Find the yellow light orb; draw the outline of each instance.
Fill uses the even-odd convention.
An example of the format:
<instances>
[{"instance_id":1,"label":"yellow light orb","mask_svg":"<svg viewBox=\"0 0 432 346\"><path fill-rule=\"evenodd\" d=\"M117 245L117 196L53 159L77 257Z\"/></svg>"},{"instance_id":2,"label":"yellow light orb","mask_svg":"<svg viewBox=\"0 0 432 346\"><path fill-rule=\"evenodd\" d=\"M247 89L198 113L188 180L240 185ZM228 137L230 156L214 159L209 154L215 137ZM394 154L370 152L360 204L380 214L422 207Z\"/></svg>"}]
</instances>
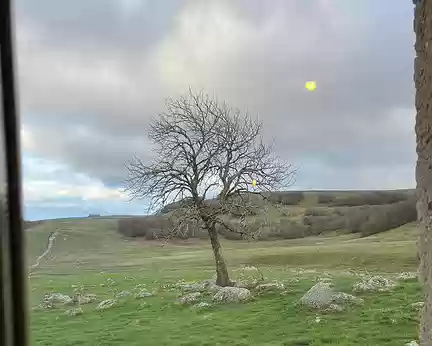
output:
<instances>
[{"instance_id":1,"label":"yellow light orb","mask_svg":"<svg viewBox=\"0 0 432 346\"><path fill-rule=\"evenodd\" d=\"M317 86L315 81L309 81L307 82L306 82L305 86L307 90L312 91L314 91L315 90Z\"/></svg>"},{"instance_id":2,"label":"yellow light orb","mask_svg":"<svg viewBox=\"0 0 432 346\"><path fill-rule=\"evenodd\" d=\"M255 187L257 185L257 181L255 179L252 181L252 185Z\"/></svg>"}]
</instances>

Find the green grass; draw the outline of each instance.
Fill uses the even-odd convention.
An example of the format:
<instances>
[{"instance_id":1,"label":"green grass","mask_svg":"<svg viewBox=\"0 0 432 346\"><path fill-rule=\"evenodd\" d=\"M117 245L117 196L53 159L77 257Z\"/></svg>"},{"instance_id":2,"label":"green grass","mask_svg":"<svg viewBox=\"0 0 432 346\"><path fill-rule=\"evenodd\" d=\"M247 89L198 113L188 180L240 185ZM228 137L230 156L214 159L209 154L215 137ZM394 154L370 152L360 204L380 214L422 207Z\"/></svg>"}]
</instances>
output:
<instances>
[{"instance_id":1,"label":"green grass","mask_svg":"<svg viewBox=\"0 0 432 346\"><path fill-rule=\"evenodd\" d=\"M216 306L204 311L198 311L174 304L179 292L169 290L163 287L183 279L188 281L209 278L213 275L213 259L208 243L196 240L185 243L170 243L163 247L154 242L125 240L115 232L116 220L99 218L91 220L57 220L48 222L28 231L28 262L32 263L45 247L48 234L55 229L63 229L57 238L50 258L34 271L29 288L29 303L35 307L44 293L53 291L73 295L71 285L82 284L86 292L97 294L100 299L112 298L115 290L131 290L138 284L144 284L157 295L143 300L124 299L119 306L103 312L94 311L96 303L83 305L84 314L72 317L64 316L65 307L42 311L31 311L31 345L125 345L267 345L272 346L299 345L402 345L417 338L418 313L409 305L421 300L420 287L415 280L403 282L391 293L364 294L365 306L350 308L340 313L325 314L303 308L296 304L300 297L314 284L317 277L326 271L333 276L336 288L349 293L356 278L345 273L348 268L361 272L393 273L417 269L415 242L418 230L411 225L363 239L350 235L335 236L331 235L287 241L273 241L269 242L223 241L224 251L233 276L238 275L240 265L249 264L258 266L267 278L285 281L288 295L267 295L245 304ZM299 276L293 272L298 268L312 269ZM107 278L114 278L115 285L111 287L107 285ZM300 278L298 282L289 281L294 277ZM205 296L204 301L211 301L211 296ZM140 306L145 301L147 306ZM318 315L320 322L315 322Z\"/></svg>"}]
</instances>

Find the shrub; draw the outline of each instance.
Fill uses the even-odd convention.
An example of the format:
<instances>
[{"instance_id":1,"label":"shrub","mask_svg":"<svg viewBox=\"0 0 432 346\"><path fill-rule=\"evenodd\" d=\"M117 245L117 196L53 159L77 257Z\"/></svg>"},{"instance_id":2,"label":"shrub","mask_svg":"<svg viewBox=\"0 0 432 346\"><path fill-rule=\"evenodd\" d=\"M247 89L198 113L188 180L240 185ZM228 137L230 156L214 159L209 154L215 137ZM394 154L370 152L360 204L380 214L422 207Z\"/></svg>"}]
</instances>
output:
<instances>
[{"instance_id":1,"label":"shrub","mask_svg":"<svg viewBox=\"0 0 432 346\"><path fill-rule=\"evenodd\" d=\"M305 216L328 216L335 212L334 211L328 208L322 207L318 207L316 208L309 208L305 210L304 215Z\"/></svg>"},{"instance_id":2,"label":"shrub","mask_svg":"<svg viewBox=\"0 0 432 346\"><path fill-rule=\"evenodd\" d=\"M332 231L342 229L345 227L345 218L335 215L328 216L305 216L303 220L304 225L309 227L310 234L314 235L318 235L326 231Z\"/></svg>"},{"instance_id":3,"label":"shrub","mask_svg":"<svg viewBox=\"0 0 432 346\"><path fill-rule=\"evenodd\" d=\"M286 205L297 205L302 201L304 200L304 196L303 192L291 191L282 191L278 192L273 192L269 194L268 199L271 203Z\"/></svg>"},{"instance_id":4,"label":"shrub","mask_svg":"<svg viewBox=\"0 0 432 346\"><path fill-rule=\"evenodd\" d=\"M147 216L143 217L136 217L121 219L118 222L117 231L127 237L144 237L147 239L152 239L166 235L173 225L173 223L167 218L159 216Z\"/></svg>"},{"instance_id":5,"label":"shrub","mask_svg":"<svg viewBox=\"0 0 432 346\"><path fill-rule=\"evenodd\" d=\"M122 219L118 221L118 226L117 228L118 232L127 237L143 237L148 240L163 238L170 236L170 232L174 226L174 220L166 217L158 216L146 216L144 217L135 217ZM206 239L207 237L207 232L199 227L191 221L178 230L175 235L175 238L187 239L188 237Z\"/></svg>"},{"instance_id":6,"label":"shrub","mask_svg":"<svg viewBox=\"0 0 432 346\"><path fill-rule=\"evenodd\" d=\"M309 227L305 225L285 219L281 219L276 232L274 230L271 234L272 237L286 239L304 238L305 237L311 235L311 231Z\"/></svg>"},{"instance_id":7,"label":"shrub","mask_svg":"<svg viewBox=\"0 0 432 346\"><path fill-rule=\"evenodd\" d=\"M337 197L333 201L329 203L332 206L350 206L373 205L383 205L396 203L407 200L411 195L413 191L409 190L407 191L357 191L355 194Z\"/></svg>"},{"instance_id":8,"label":"shrub","mask_svg":"<svg viewBox=\"0 0 432 346\"><path fill-rule=\"evenodd\" d=\"M390 229L395 228L407 223L416 221L417 217L417 213L415 204L412 200L381 206L375 209L361 227L361 235L364 237L389 230Z\"/></svg>"},{"instance_id":9,"label":"shrub","mask_svg":"<svg viewBox=\"0 0 432 346\"><path fill-rule=\"evenodd\" d=\"M327 204L325 205L332 203L335 199L336 198L333 194L329 193L319 193L317 199L317 203L320 204Z\"/></svg>"}]
</instances>

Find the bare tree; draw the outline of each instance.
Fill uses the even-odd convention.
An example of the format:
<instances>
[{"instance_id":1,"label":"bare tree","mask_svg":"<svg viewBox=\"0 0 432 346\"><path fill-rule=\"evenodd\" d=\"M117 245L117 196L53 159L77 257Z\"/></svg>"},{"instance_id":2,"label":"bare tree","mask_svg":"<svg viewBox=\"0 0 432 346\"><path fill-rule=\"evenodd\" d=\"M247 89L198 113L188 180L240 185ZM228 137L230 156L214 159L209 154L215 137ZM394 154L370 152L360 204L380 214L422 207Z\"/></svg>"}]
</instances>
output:
<instances>
[{"instance_id":1,"label":"bare tree","mask_svg":"<svg viewBox=\"0 0 432 346\"><path fill-rule=\"evenodd\" d=\"M144 161L136 156L125 164L129 176L126 182L126 190L132 198L151 198L151 211L174 201L181 201L180 206L175 213L176 225L169 235L174 236L192 222L207 230L216 262L217 284L221 286L231 285L218 234L218 228L222 227L226 231L238 233L243 236L248 236L247 216L253 206L248 197L254 179L257 183L254 193L284 188L291 184L295 169L272 153L272 147L265 145L261 136L262 123L239 111L202 93L194 93L190 90L188 95L177 99L167 99L165 112L152 119L146 134L154 145L154 156L149 160ZM238 224L229 223L225 216L235 210L241 217ZM217 194L217 199L207 199L212 194Z\"/></svg>"}]
</instances>

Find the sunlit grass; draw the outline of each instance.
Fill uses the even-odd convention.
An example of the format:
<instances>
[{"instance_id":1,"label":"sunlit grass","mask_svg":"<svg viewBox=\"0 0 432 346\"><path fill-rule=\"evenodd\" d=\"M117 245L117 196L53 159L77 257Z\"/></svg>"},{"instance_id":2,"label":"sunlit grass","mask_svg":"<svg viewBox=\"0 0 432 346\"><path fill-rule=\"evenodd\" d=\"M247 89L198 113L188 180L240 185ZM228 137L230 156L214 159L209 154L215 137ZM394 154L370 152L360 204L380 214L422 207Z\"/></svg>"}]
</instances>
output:
<instances>
[{"instance_id":1,"label":"sunlit grass","mask_svg":"<svg viewBox=\"0 0 432 346\"><path fill-rule=\"evenodd\" d=\"M61 226L63 230L56 239L51 258L41 263L30 282L30 304L35 307L44 293L53 291L73 295L72 285L82 284L86 292L96 294L101 299L113 298L116 290L131 290L138 284L144 284L156 295L142 300L126 299L118 306L103 312L94 311L96 303L83 305L84 314L72 317L63 315L69 306L47 311L32 310L31 317L32 345L237 345L402 345L417 337L418 312L409 305L421 299L420 287L415 280L402 283L391 293L367 294L362 296L365 300L364 306L350 308L341 313L325 314L307 310L297 305L297 301L315 282L324 271L333 275L337 289L349 292L357 278L344 274L348 268L363 272L393 273L417 269L417 261L415 243L417 232L413 226L408 226L369 238L359 239L351 235L318 237L285 241L259 242L223 241L224 249L233 277L237 275L236 267L246 264L258 266L267 278L285 281L287 295L267 295L246 304L216 306L202 312L174 305L178 291L171 291L160 286L174 283L182 279L195 280L210 278L213 274L213 259L208 242L194 240L187 243L172 243L162 247L157 243L125 240L115 232L116 220L50 221L28 232L28 260L29 264L45 248L48 233ZM294 273L295 268L317 269L301 275ZM112 278L116 284L110 288L107 284L107 278ZM202 301L210 301L212 296L206 295ZM298 282L290 281L294 277L300 278Z\"/></svg>"}]
</instances>

